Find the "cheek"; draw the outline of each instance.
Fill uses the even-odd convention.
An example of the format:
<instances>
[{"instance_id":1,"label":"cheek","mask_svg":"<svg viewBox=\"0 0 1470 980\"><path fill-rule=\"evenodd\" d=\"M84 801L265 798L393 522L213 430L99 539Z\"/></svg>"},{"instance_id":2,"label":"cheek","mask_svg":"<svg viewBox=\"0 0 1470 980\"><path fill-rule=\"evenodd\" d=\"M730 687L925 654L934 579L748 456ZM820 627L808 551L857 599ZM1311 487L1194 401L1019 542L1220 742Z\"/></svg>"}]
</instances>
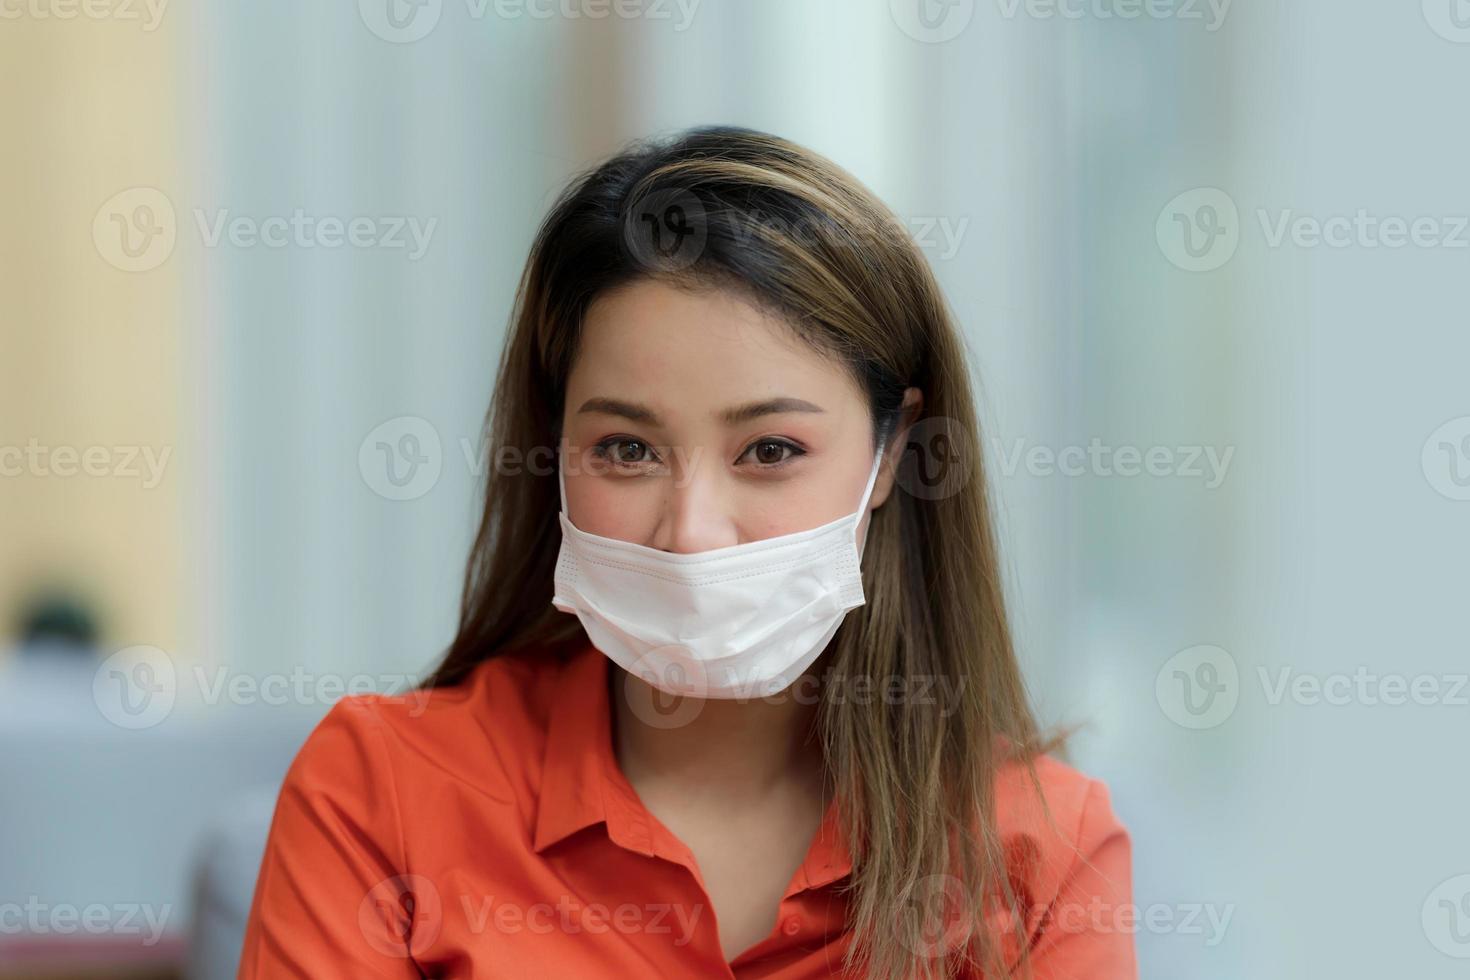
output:
<instances>
[{"instance_id":1,"label":"cheek","mask_svg":"<svg viewBox=\"0 0 1470 980\"><path fill-rule=\"evenodd\" d=\"M589 533L618 540L643 542L657 523L660 503L654 493L632 493L594 472L577 472L570 469L565 477L568 517L576 528Z\"/></svg>"},{"instance_id":2,"label":"cheek","mask_svg":"<svg viewBox=\"0 0 1470 980\"><path fill-rule=\"evenodd\" d=\"M811 529L835 519L845 513L834 511L832 503L818 492L792 493L761 498L750 503L739 516L744 536L747 540L759 540Z\"/></svg>"},{"instance_id":3,"label":"cheek","mask_svg":"<svg viewBox=\"0 0 1470 980\"><path fill-rule=\"evenodd\" d=\"M814 472L787 484L780 491L754 493L740 503L732 519L740 526L740 535L743 540L757 540L809 530L853 514L857 511L870 466L858 459L843 467L847 473Z\"/></svg>"}]
</instances>

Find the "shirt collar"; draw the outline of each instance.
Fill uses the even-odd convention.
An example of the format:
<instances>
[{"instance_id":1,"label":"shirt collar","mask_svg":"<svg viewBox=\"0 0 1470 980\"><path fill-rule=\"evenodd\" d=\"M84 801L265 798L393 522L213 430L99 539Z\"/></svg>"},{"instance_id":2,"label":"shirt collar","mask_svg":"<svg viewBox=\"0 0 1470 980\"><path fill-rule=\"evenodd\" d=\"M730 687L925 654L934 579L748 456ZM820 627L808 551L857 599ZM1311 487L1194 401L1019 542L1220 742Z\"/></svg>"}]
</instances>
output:
<instances>
[{"instance_id":1,"label":"shirt collar","mask_svg":"<svg viewBox=\"0 0 1470 980\"><path fill-rule=\"evenodd\" d=\"M609 687L610 661L588 641L567 658L556 681L549 717L541 785L533 835L533 849L539 853L577 832L602 821L611 839L623 847L648 856L673 856L665 851L684 849L672 841L662 841L651 817L617 763L613 749ZM795 882L806 888L818 888L850 874L851 862L835 799L827 810Z\"/></svg>"},{"instance_id":2,"label":"shirt collar","mask_svg":"<svg viewBox=\"0 0 1470 980\"><path fill-rule=\"evenodd\" d=\"M541 787L532 846L538 853L578 831L599 822L606 822L609 835L619 844L646 855L653 854L647 821L638 814L637 798L618 767L612 746L607 659L588 642L576 650L561 667L550 709Z\"/></svg>"}]
</instances>

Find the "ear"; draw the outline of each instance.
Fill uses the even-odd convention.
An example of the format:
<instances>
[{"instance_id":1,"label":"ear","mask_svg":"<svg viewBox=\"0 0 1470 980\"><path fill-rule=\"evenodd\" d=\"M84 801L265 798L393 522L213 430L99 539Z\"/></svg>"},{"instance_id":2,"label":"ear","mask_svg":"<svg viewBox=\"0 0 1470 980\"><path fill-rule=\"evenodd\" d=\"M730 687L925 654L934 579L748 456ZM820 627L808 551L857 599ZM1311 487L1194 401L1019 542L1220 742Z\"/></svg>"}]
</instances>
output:
<instances>
[{"instance_id":1,"label":"ear","mask_svg":"<svg viewBox=\"0 0 1470 980\"><path fill-rule=\"evenodd\" d=\"M896 479L897 469L907 442L909 432L922 414L924 401L922 390L910 386L905 392L898 424L895 430L885 442L884 453L869 505L870 510L876 509L888 499Z\"/></svg>"}]
</instances>

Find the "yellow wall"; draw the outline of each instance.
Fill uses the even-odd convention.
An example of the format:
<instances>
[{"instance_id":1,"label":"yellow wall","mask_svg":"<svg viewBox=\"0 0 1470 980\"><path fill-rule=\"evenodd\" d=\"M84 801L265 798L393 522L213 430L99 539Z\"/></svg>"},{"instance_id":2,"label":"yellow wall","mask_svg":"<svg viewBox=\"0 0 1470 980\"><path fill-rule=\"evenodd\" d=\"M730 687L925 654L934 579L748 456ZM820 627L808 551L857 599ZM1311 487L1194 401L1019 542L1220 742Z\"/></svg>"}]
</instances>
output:
<instances>
[{"instance_id":1,"label":"yellow wall","mask_svg":"<svg viewBox=\"0 0 1470 980\"><path fill-rule=\"evenodd\" d=\"M126 272L113 265L94 241L93 224L100 206L120 191L142 184L168 190L178 184L176 61L182 18L167 8L154 30L137 20L38 17L29 11L46 8L45 0L28 0L20 18L0 20L0 183L5 204L0 222L0 454L0 566L0 630L11 639L17 607L36 587L56 581L91 592L104 613L102 642L110 647L144 642L173 650L178 642L181 571L180 479L188 463L179 450L181 351L181 250L150 271ZM169 451L161 482L154 487L141 455L133 460L134 477L119 473L127 459L112 446ZM23 455L34 438L46 471L67 466L64 446L77 453L76 476L45 475ZM92 446L108 447L106 462L94 451L91 465L114 475L84 475L82 454ZM145 4L124 7L148 17ZM52 10L77 10L62 0Z\"/></svg>"}]
</instances>

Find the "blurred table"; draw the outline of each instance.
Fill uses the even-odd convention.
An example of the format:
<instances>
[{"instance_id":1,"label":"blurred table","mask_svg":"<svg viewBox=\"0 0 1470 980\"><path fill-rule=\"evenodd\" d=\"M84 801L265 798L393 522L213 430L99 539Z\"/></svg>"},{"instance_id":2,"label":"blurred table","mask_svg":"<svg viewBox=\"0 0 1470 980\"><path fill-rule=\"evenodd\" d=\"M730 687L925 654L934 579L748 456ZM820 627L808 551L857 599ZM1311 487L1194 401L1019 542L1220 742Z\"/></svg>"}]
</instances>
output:
<instances>
[{"instance_id":1,"label":"blurred table","mask_svg":"<svg viewBox=\"0 0 1470 980\"><path fill-rule=\"evenodd\" d=\"M49 649L0 655L0 902L0 976L124 976L134 967L144 976L160 976L182 967L191 916L191 868L199 865L206 827L220 823L242 799L271 799L296 750L328 705L232 704L225 698L204 706L183 699L152 727L129 729L110 721L92 691L102 657Z\"/></svg>"}]
</instances>

